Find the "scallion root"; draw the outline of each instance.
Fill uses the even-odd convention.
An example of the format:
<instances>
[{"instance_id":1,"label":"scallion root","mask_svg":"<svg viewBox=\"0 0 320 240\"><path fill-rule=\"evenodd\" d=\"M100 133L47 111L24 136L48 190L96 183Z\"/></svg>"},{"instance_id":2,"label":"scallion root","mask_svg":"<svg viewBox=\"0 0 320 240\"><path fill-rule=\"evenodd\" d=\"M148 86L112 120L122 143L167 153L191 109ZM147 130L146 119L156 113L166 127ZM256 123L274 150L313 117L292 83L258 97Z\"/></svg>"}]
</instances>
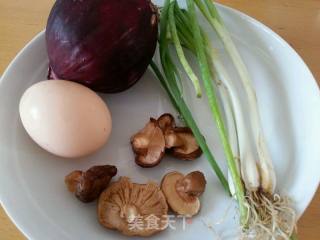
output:
<instances>
[{"instance_id":1,"label":"scallion root","mask_svg":"<svg viewBox=\"0 0 320 240\"><path fill-rule=\"evenodd\" d=\"M244 230L241 239L254 239L267 240L271 239L280 240L285 239L283 240L290 239L295 230L297 218L295 211L292 206L292 203L288 197L282 197L277 194L272 195L265 193L261 191L255 192L247 192L246 197L248 205L248 218L247 225L243 228Z\"/></svg>"}]
</instances>

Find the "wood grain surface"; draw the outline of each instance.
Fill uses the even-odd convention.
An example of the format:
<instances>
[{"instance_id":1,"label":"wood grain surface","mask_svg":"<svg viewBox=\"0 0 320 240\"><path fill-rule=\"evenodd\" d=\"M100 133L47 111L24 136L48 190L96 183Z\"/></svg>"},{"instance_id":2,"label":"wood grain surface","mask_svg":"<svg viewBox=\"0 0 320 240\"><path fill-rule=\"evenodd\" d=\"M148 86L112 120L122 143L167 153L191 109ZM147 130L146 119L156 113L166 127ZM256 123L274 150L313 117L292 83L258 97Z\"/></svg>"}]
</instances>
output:
<instances>
[{"instance_id":1,"label":"wood grain surface","mask_svg":"<svg viewBox=\"0 0 320 240\"><path fill-rule=\"evenodd\" d=\"M217 0L221 3L230 6L246 13L264 23L280 35L301 55L312 71L319 84L320 82L320 0ZM10 62L20 49L45 27L47 17L54 0L0 0L0 76ZM319 189L316 195L308 209L300 220L298 224L299 239L306 240L316 240L320 239L320 193ZM13 224L0 206L0 240L21 240L26 239Z\"/></svg>"}]
</instances>

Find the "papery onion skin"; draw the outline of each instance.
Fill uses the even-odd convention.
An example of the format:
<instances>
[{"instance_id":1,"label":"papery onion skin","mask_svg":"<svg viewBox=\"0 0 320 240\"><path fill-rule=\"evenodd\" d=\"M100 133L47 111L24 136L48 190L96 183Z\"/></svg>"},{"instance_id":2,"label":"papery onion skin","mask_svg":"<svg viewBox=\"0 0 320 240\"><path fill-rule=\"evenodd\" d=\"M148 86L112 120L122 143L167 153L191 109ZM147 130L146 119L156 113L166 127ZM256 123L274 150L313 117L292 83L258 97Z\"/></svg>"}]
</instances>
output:
<instances>
[{"instance_id":1,"label":"papery onion skin","mask_svg":"<svg viewBox=\"0 0 320 240\"><path fill-rule=\"evenodd\" d=\"M92 89L99 92L111 93L123 91L127 89L137 82L142 76L146 70L156 50L158 21L157 8L152 4L150 0L57 0L52 9L47 23L46 34L47 49L49 60L49 68L48 79L65 79L77 82L83 84Z\"/></svg>"}]
</instances>

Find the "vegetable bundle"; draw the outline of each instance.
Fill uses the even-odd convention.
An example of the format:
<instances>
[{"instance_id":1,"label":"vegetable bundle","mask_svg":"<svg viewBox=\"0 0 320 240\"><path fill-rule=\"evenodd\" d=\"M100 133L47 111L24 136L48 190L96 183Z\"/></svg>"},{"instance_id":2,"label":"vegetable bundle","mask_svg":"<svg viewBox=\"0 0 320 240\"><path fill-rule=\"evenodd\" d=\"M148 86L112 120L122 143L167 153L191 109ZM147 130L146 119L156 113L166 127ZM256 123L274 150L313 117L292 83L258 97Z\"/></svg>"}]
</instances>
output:
<instances>
[{"instance_id":1,"label":"vegetable bundle","mask_svg":"<svg viewBox=\"0 0 320 240\"><path fill-rule=\"evenodd\" d=\"M199 144L215 171L223 186L227 189L225 179L208 148L196 124L180 90L179 83L182 79L173 59L174 52L170 50L170 46L174 47L176 55L182 67L193 85L197 97L202 97L201 80L209 104L213 119L217 127L227 161L229 172L229 182L230 190L237 200L238 204L243 235L250 239L290 239L294 232L296 220L296 215L288 198L281 196L275 192L276 186L276 178L275 173L261 124L260 115L256 95L249 72L237 49L214 4L209 0L187 0L187 9L181 9L176 0L166 0L161 12L160 25L159 45L160 61L164 77L156 63L152 62L151 66L167 92L173 104L185 120L187 125L191 128ZM231 80L227 72L216 53L209 38L200 26L198 21L197 8L201 12L209 24L219 37L223 44L238 73L242 90L245 94L245 99L241 102L239 91ZM191 51L197 60L201 76L196 75L185 56L185 50ZM249 123L244 120L244 107L248 107ZM221 107L216 92L220 94L225 115L223 116Z\"/></svg>"}]
</instances>

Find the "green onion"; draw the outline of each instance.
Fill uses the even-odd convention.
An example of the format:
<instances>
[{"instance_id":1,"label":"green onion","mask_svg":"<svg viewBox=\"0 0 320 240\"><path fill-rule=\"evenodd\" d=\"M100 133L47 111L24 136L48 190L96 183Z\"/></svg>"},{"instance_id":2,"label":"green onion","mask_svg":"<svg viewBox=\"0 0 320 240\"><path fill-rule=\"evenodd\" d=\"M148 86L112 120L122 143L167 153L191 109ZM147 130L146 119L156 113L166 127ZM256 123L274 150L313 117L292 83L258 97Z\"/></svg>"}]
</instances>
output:
<instances>
[{"instance_id":1,"label":"green onion","mask_svg":"<svg viewBox=\"0 0 320 240\"><path fill-rule=\"evenodd\" d=\"M248 124L251 128L256 151L258 154L258 159L254 161L252 151L249 145L248 130L247 130L243 120L241 107L236 93L237 89L229 79L227 78L225 83L231 96L235 112L239 144L241 176L246 186L246 197L249 204L248 213L249 218L247 226L249 231L256 233L255 239L259 239L266 236L272 239L289 239L294 231L296 220L296 214L291 205L290 200L286 197L282 197L274 193L276 184L276 176L266 142L261 124L260 114L258 109L257 98L249 72L236 47L215 6L211 0L194 0L198 7L220 38L235 67L239 74L243 90L246 94L246 103L249 107L249 111L245 113L249 115L250 121ZM219 62L213 58L213 64L216 69L221 72L223 67Z\"/></svg>"},{"instance_id":2,"label":"green onion","mask_svg":"<svg viewBox=\"0 0 320 240\"><path fill-rule=\"evenodd\" d=\"M275 191L276 180L275 173L269 152L266 143L263 131L261 125L260 114L258 110L257 100L255 91L252 85L252 81L249 73L246 66L243 61L228 31L225 27L220 16L213 3L209 0L204 0L209 9L207 10L201 0L195 0L196 3L201 11L207 19L210 24L217 33L221 39L238 72L247 97L247 101L250 110L249 115L252 129L259 157L258 160L259 160L261 179L261 187L267 192L271 194Z\"/></svg>"},{"instance_id":3,"label":"green onion","mask_svg":"<svg viewBox=\"0 0 320 240\"><path fill-rule=\"evenodd\" d=\"M168 94L171 100L177 111L181 114L185 121L188 127L190 127L198 143L206 157L209 163L215 172L222 185L229 194L229 190L228 183L222 172L220 168L216 162L208 146L196 123L193 118L192 114L184 100L181 92L178 86L177 81L177 76L179 73L174 64L170 55L168 44L168 39L166 38L167 32L168 13L170 5L170 1L166 0L163 8L161 14L160 30L159 43L160 59L162 67L165 77L161 74L161 72L157 66L154 62L151 63L151 67L164 88Z\"/></svg>"},{"instance_id":4,"label":"green onion","mask_svg":"<svg viewBox=\"0 0 320 240\"><path fill-rule=\"evenodd\" d=\"M216 96L215 91L212 84L211 73L210 67L209 67L206 55L206 50L200 29L196 14L194 3L192 0L187 0L187 4L191 22L191 27L193 32L194 42L200 69L210 108L217 126L227 160L228 167L230 171L233 180L235 184L237 201L239 205L240 217L241 224L245 224L247 217L247 208L245 204L245 194L244 189L239 172L238 173L237 165L234 158L226 131L220 111L219 105Z\"/></svg>"},{"instance_id":5,"label":"green onion","mask_svg":"<svg viewBox=\"0 0 320 240\"><path fill-rule=\"evenodd\" d=\"M175 0L167 0L161 14L159 46L161 64L165 77L153 61L151 67L167 92L173 104L185 120L186 124L191 128L199 144L216 173L222 184L226 188L225 179L214 159L185 102L179 86L183 80L171 56L169 46L174 45L179 60L188 76L192 81L196 90L196 94L199 95L200 84L197 77L184 56L184 47L191 51L198 61L201 77L212 115L217 127L227 161L229 172L231 177L229 186L238 201L240 216L240 222L243 228L243 233L246 237L251 236L258 239L269 237L275 239L279 237L286 239L294 239L293 235L296 218L295 212L291 206L288 198L273 194L275 186L275 174L262 131L256 95L252 85L249 73L226 28L217 10L211 0L187 0L188 10L181 9ZM233 83L218 56L215 52L207 35L200 26L197 18L195 4L196 4L209 23L218 34L231 58L240 77L246 96L246 103L242 105L238 93L238 89ZM224 109L228 132L226 130L215 90L214 83L219 91ZM244 119L244 112L243 108L248 103L250 122L246 123ZM256 149L251 148L250 135L252 134ZM259 159L255 160L253 151L257 150ZM249 131L247 125L252 128Z\"/></svg>"},{"instance_id":6,"label":"green onion","mask_svg":"<svg viewBox=\"0 0 320 240\"><path fill-rule=\"evenodd\" d=\"M174 4L174 2L170 4L169 9L169 14L168 12L169 18L169 24L171 32L172 39L175 46L178 57L187 74L191 80L194 86L196 93L197 97L201 97L202 93L201 94L201 89L198 78L193 71L190 66L184 54L177 31L174 15L175 2Z\"/></svg>"}]
</instances>

